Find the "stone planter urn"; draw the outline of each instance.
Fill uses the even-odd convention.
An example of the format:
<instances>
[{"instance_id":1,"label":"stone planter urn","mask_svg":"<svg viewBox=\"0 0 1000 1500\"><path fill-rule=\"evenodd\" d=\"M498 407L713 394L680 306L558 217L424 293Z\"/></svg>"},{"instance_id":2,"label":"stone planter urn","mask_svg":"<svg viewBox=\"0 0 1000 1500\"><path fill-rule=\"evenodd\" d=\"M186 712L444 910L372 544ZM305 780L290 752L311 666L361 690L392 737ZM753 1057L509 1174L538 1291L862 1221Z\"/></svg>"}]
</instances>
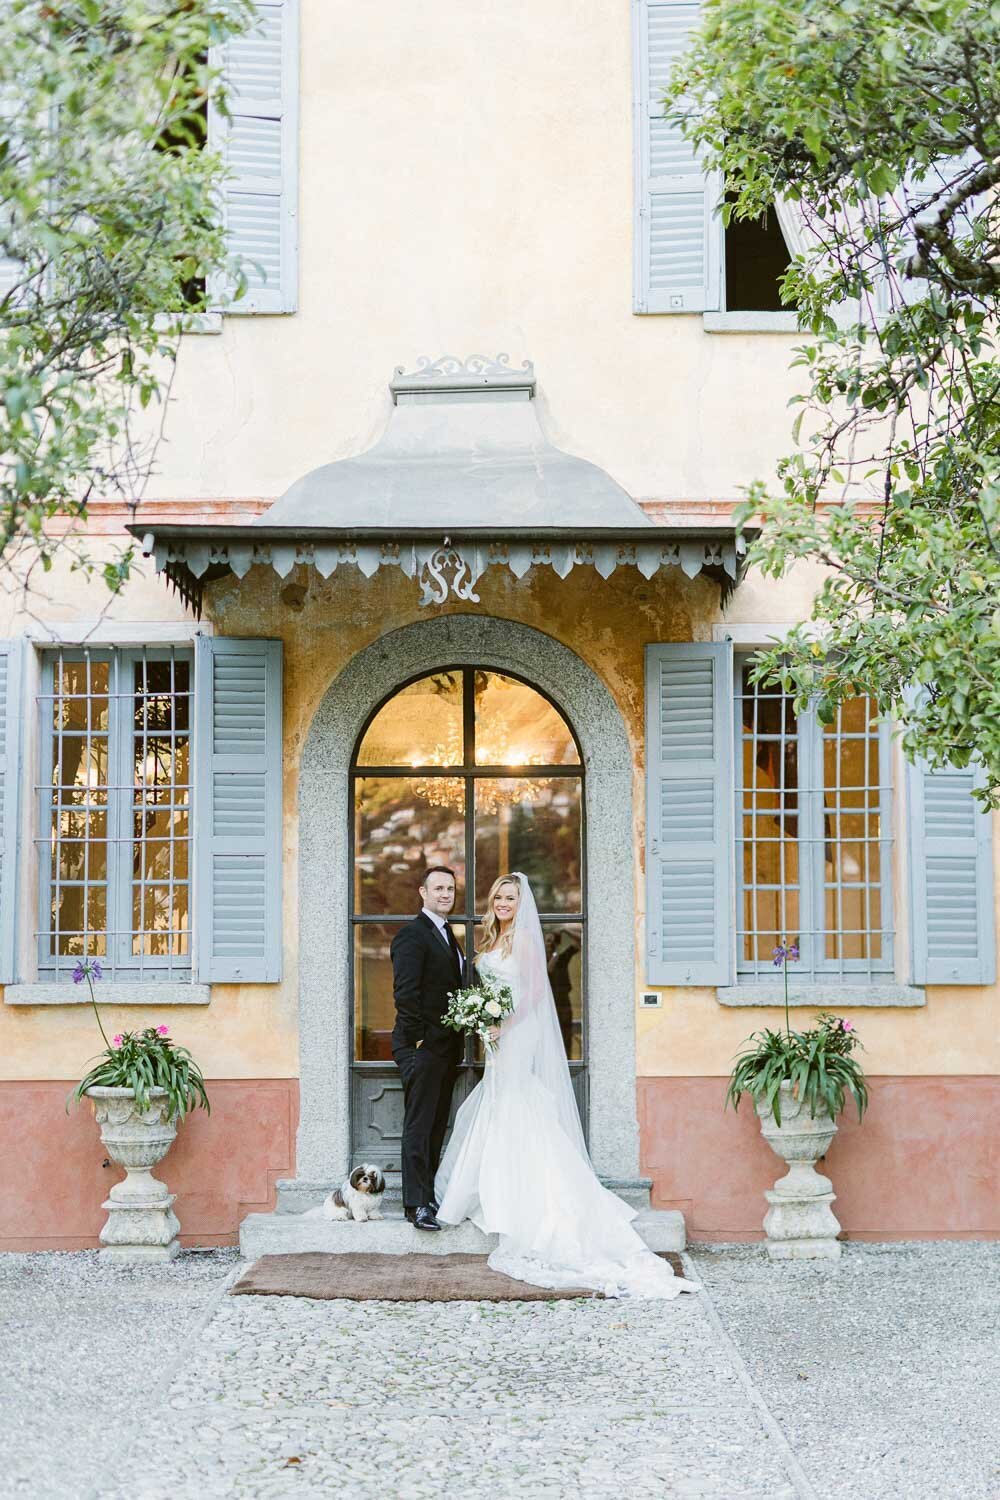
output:
<instances>
[{"instance_id":1,"label":"stone planter urn","mask_svg":"<svg viewBox=\"0 0 1000 1500\"><path fill-rule=\"evenodd\" d=\"M177 1236L180 1226L172 1208L175 1196L149 1170L163 1159L177 1135L177 1121L167 1117L167 1091L151 1088L149 1108L142 1112L137 1109L132 1088L94 1086L85 1091L93 1101L102 1141L111 1159L126 1169L126 1177L111 1188L109 1197L102 1206L108 1211L108 1219L100 1233L102 1258L137 1261L169 1261L180 1251Z\"/></svg>"},{"instance_id":2,"label":"stone planter urn","mask_svg":"<svg viewBox=\"0 0 1000 1500\"><path fill-rule=\"evenodd\" d=\"M770 1205L763 1221L767 1252L772 1259L840 1258L841 1246L836 1237L841 1228L830 1206L835 1199L830 1180L814 1170L817 1159L825 1154L838 1128L825 1108L814 1118L805 1106L793 1097L791 1082L783 1082L780 1088L780 1127L770 1109L761 1100L755 1104L762 1135L778 1156L788 1163L788 1170L765 1195Z\"/></svg>"}]
</instances>

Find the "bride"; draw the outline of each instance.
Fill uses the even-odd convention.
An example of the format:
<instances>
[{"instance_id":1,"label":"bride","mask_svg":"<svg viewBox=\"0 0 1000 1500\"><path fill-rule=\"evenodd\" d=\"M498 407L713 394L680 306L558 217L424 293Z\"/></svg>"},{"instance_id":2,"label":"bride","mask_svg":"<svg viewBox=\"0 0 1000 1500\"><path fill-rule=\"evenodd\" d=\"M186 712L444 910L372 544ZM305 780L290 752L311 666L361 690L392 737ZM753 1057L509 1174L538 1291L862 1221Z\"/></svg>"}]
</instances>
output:
<instances>
[{"instance_id":1,"label":"bride","mask_svg":"<svg viewBox=\"0 0 1000 1500\"><path fill-rule=\"evenodd\" d=\"M451 1139L435 1180L439 1220L453 1225L470 1218L483 1232L499 1234L499 1245L488 1258L491 1268L545 1289L595 1289L607 1295L670 1298L700 1285L674 1276L668 1263L651 1253L631 1226L635 1211L600 1184L586 1151L548 976L543 933L531 889L524 875L517 872L497 880L490 891L476 963L478 970L511 987L515 1007L496 1033L496 1050L487 1052L484 1078L457 1112Z\"/></svg>"}]
</instances>

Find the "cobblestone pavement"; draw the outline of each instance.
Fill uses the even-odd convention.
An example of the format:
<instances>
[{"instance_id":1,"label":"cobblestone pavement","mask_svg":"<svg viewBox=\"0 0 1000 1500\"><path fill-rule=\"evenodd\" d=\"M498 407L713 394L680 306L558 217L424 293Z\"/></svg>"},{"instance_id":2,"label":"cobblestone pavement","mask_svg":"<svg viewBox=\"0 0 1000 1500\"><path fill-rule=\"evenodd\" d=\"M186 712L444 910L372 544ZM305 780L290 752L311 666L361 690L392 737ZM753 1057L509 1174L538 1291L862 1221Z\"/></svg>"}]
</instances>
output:
<instances>
[{"instance_id":1,"label":"cobblestone pavement","mask_svg":"<svg viewBox=\"0 0 1000 1500\"><path fill-rule=\"evenodd\" d=\"M692 1272L710 1292L668 1303L578 1301L514 1304L378 1304L224 1296L237 1263L233 1252L184 1256L170 1267L104 1268L93 1254L0 1256L0 1494L43 1500L282 1500L288 1496L471 1497L715 1497L719 1500L998 1500L1000 1462L991 1432L1000 1353L996 1345L997 1245L848 1246L838 1265L771 1266L758 1246L695 1251Z\"/></svg>"},{"instance_id":2,"label":"cobblestone pavement","mask_svg":"<svg viewBox=\"0 0 1000 1500\"><path fill-rule=\"evenodd\" d=\"M1000 1242L846 1243L840 1261L771 1265L759 1246L700 1247L691 1254L697 1278L705 1284L722 1322L740 1350L753 1379L822 1500L1000 1500Z\"/></svg>"}]
</instances>

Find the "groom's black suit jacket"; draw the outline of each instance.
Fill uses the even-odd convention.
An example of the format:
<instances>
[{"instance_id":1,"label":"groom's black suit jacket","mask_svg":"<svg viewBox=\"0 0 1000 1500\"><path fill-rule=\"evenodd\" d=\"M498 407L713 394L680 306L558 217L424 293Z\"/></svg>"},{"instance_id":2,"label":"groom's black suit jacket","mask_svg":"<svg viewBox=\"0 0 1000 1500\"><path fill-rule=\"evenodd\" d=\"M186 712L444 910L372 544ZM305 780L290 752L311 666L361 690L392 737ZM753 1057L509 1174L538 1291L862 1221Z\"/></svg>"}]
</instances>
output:
<instances>
[{"instance_id":1,"label":"groom's black suit jacket","mask_svg":"<svg viewBox=\"0 0 1000 1500\"><path fill-rule=\"evenodd\" d=\"M461 1034L441 1026L441 1018L447 1008L448 993L465 985L466 965L462 954L454 954L431 920L422 912L399 930L391 943L396 1019L392 1035L393 1052L422 1043L422 1047L452 1061L458 1061L464 1048Z\"/></svg>"}]
</instances>

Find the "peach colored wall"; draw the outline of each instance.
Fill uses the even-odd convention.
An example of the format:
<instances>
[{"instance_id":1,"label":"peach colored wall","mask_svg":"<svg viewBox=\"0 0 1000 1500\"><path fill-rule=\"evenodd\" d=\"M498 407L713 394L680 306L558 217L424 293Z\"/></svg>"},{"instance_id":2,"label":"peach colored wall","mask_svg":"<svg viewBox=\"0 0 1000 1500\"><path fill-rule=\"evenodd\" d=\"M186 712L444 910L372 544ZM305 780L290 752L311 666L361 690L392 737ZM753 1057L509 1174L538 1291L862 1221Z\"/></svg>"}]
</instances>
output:
<instances>
[{"instance_id":1,"label":"peach colored wall","mask_svg":"<svg viewBox=\"0 0 1000 1500\"><path fill-rule=\"evenodd\" d=\"M64 1109L73 1082L0 1082L0 1250L70 1250L94 1247L106 1215L100 1206L114 1182L124 1174L113 1165L102 1167L105 1154L89 1102ZM210 1115L198 1109L181 1125L177 1139L156 1175L177 1195L174 1207L181 1224L181 1243L186 1246L236 1244L239 1221L248 1213L274 1208L274 1181L294 1174L294 1144L298 1113L298 1081L285 1079L209 1079Z\"/></svg>"},{"instance_id":2,"label":"peach colored wall","mask_svg":"<svg viewBox=\"0 0 1000 1500\"><path fill-rule=\"evenodd\" d=\"M798 335L709 335L700 315L643 317L633 315L633 157L632 26L629 5L601 0L508 0L502 5L468 5L467 0L359 5L351 0L302 0L300 50L299 311L292 317L226 317L221 335L185 339L169 422L170 444L149 493L169 496L278 494L310 467L362 449L377 435L388 411L387 381L400 361L412 370L419 355L509 352L513 364L535 360L544 418L556 442L598 463L638 497L732 494L752 477L769 472L788 439L787 400L796 386L787 366Z\"/></svg>"},{"instance_id":3,"label":"peach colored wall","mask_svg":"<svg viewBox=\"0 0 1000 1500\"><path fill-rule=\"evenodd\" d=\"M1000 1238L1000 1078L958 1077L870 1077L871 1104L860 1127L852 1105L843 1115L824 1167L838 1197L833 1210L850 1238ZM785 1168L763 1140L751 1104L744 1098L737 1113L724 1109L726 1081L720 1077L639 1079L638 1089L642 1169L654 1181L653 1206L681 1209L691 1239L722 1240L764 1238L760 1227L766 1207L763 1195Z\"/></svg>"},{"instance_id":4,"label":"peach colored wall","mask_svg":"<svg viewBox=\"0 0 1000 1500\"><path fill-rule=\"evenodd\" d=\"M865 1049L859 1056L866 1072L902 1076L944 1074L1000 1075L1000 1000L995 989L955 986L927 988L925 1007L853 1008L838 1002L833 987L816 1009L805 1007L791 1011L793 1027L808 1027L820 1010L831 1009L854 1020ZM638 1012L639 1073L646 1076L684 1077L727 1073L749 1032L766 1027L784 1028L784 1007L727 1007L718 1005L713 989L662 989L663 1009Z\"/></svg>"}]
</instances>

